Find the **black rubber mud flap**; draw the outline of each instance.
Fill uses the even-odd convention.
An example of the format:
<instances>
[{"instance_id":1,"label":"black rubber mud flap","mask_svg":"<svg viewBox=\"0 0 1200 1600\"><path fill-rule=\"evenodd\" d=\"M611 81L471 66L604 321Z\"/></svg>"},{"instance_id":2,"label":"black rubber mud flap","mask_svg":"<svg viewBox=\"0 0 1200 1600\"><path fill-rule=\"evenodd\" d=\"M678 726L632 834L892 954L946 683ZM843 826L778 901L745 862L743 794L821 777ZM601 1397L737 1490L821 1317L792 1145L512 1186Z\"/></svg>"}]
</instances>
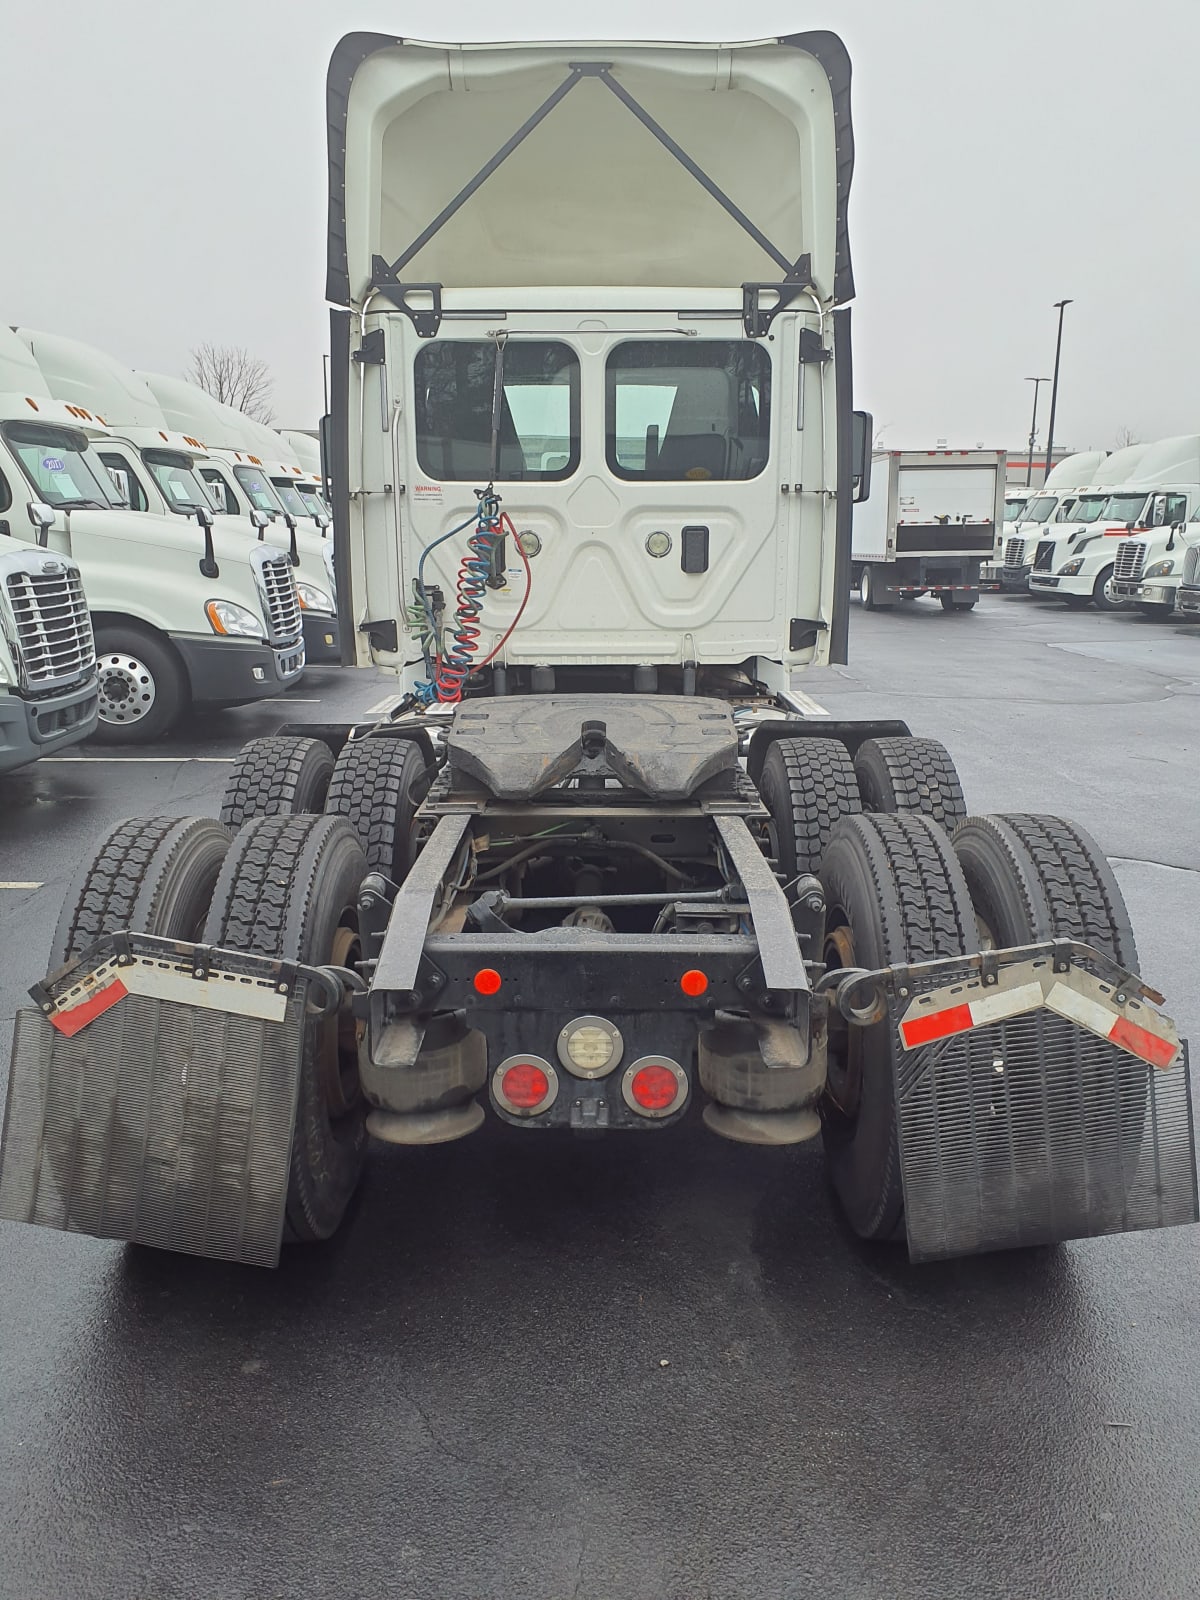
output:
<instances>
[{"instance_id":1,"label":"black rubber mud flap","mask_svg":"<svg viewBox=\"0 0 1200 1600\"><path fill-rule=\"evenodd\" d=\"M895 1055L895 1084L904 1211L910 1259L924 1261L1195 1222L1199 1218L1190 1082L1186 1046L1178 1063L1161 1071L1044 1008L972 1029ZM891 1001L892 1023L898 1027L904 1002ZM970 1000L969 974L964 970L960 1001ZM949 986L955 979L943 973L935 982Z\"/></svg>"},{"instance_id":2,"label":"black rubber mud flap","mask_svg":"<svg viewBox=\"0 0 1200 1600\"><path fill-rule=\"evenodd\" d=\"M273 1267L280 1253L301 1056L304 990L301 982L277 1021L130 992L69 1038L32 1007L18 1013L0 1153L0 1218L220 1259Z\"/></svg>"}]
</instances>

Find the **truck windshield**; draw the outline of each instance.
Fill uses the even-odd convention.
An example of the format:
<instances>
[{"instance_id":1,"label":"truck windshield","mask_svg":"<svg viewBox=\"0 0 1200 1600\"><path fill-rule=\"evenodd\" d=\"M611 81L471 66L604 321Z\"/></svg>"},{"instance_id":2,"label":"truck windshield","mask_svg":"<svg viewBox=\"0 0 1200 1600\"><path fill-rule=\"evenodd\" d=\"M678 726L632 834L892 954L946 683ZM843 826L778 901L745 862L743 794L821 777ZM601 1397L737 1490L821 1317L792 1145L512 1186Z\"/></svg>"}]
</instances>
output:
<instances>
[{"instance_id":1,"label":"truck windshield","mask_svg":"<svg viewBox=\"0 0 1200 1600\"><path fill-rule=\"evenodd\" d=\"M1027 522L1042 523L1048 521L1059 504L1057 496L1046 495L1035 498L1027 505L1022 520Z\"/></svg>"},{"instance_id":2,"label":"truck windshield","mask_svg":"<svg viewBox=\"0 0 1200 1600\"><path fill-rule=\"evenodd\" d=\"M142 452L142 458L155 480L170 510L179 514L187 515L199 509L210 511L221 511L225 508L213 495L208 485L203 482L194 470L192 458L183 453L150 449Z\"/></svg>"},{"instance_id":3,"label":"truck windshield","mask_svg":"<svg viewBox=\"0 0 1200 1600\"><path fill-rule=\"evenodd\" d=\"M277 494L285 509L295 517L307 519L311 516L311 512L292 481L276 478L271 480Z\"/></svg>"},{"instance_id":4,"label":"truck windshield","mask_svg":"<svg viewBox=\"0 0 1200 1600\"><path fill-rule=\"evenodd\" d=\"M256 509L275 515L282 514L283 507L266 473L262 469L240 464L234 470L238 481Z\"/></svg>"},{"instance_id":5,"label":"truck windshield","mask_svg":"<svg viewBox=\"0 0 1200 1600\"><path fill-rule=\"evenodd\" d=\"M609 356L607 370L606 445L608 466L620 478L671 481L747 480L758 476L765 468L769 450L771 357L760 345L747 341L707 341L682 348L679 340L630 342L617 346Z\"/></svg>"},{"instance_id":6,"label":"truck windshield","mask_svg":"<svg viewBox=\"0 0 1200 1600\"><path fill-rule=\"evenodd\" d=\"M93 463L84 438L70 430L40 425L15 422L4 425L3 433L40 500L54 507L72 508L85 507L107 508L120 506L122 501L106 471Z\"/></svg>"},{"instance_id":7,"label":"truck windshield","mask_svg":"<svg viewBox=\"0 0 1200 1600\"><path fill-rule=\"evenodd\" d=\"M573 350L559 341L522 340L507 343L503 358L503 385L496 478L501 481L560 481L572 475L579 463L580 367ZM417 459L422 472L436 481L482 483L490 478L496 347L492 342L434 340L421 348L415 359L415 419Z\"/></svg>"},{"instance_id":8,"label":"truck windshield","mask_svg":"<svg viewBox=\"0 0 1200 1600\"><path fill-rule=\"evenodd\" d=\"M1136 494L1119 494L1111 496L1104 508L1104 516L1111 521L1121 523L1135 523L1141 520L1141 514L1146 505L1147 497L1145 493Z\"/></svg>"},{"instance_id":9,"label":"truck windshield","mask_svg":"<svg viewBox=\"0 0 1200 1600\"><path fill-rule=\"evenodd\" d=\"M1004 520L1016 522L1022 520L1024 511L1029 502L1027 498L1006 500L1004 510Z\"/></svg>"},{"instance_id":10,"label":"truck windshield","mask_svg":"<svg viewBox=\"0 0 1200 1600\"><path fill-rule=\"evenodd\" d=\"M315 485L297 484L298 492L304 500L308 508L308 514L313 517L329 515L329 509Z\"/></svg>"},{"instance_id":11,"label":"truck windshield","mask_svg":"<svg viewBox=\"0 0 1200 1600\"><path fill-rule=\"evenodd\" d=\"M1071 521L1087 524L1093 522L1099 517L1109 498L1106 494L1081 495L1076 502L1071 514Z\"/></svg>"}]
</instances>

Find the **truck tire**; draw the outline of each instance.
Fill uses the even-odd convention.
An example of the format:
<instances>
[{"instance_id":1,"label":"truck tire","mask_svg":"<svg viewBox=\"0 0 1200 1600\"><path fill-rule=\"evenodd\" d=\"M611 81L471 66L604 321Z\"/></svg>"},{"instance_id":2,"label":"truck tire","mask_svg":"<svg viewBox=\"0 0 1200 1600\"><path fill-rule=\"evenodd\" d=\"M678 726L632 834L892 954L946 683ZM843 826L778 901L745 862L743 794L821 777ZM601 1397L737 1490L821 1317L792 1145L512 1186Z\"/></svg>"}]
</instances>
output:
<instances>
[{"instance_id":1,"label":"truck tire","mask_svg":"<svg viewBox=\"0 0 1200 1600\"><path fill-rule=\"evenodd\" d=\"M927 738L896 736L864 740L853 761L864 811L877 813L918 812L930 817L950 831L967 814L961 782L948 751L939 741Z\"/></svg>"},{"instance_id":2,"label":"truck tire","mask_svg":"<svg viewBox=\"0 0 1200 1600\"><path fill-rule=\"evenodd\" d=\"M301 737L269 736L250 741L240 750L226 784L220 812L221 821L233 831L257 817L317 813L322 811L334 766L332 754L324 741Z\"/></svg>"},{"instance_id":3,"label":"truck tire","mask_svg":"<svg viewBox=\"0 0 1200 1600\"><path fill-rule=\"evenodd\" d=\"M1131 971L1137 972L1138 957L1130 919L1115 875L1093 838L1076 824L1052 815L1004 814L962 823L953 836L968 881L983 890L996 881L1001 860L1019 861L1019 876L1031 882L1035 896L1018 914L1011 904L1003 912L1001 926L994 929L1000 946L1030 942L1024 928L1039 929L1029 937L1074 939L1094 946ZM998 902L995 915L1002 916Z\"/></svg>"},{"instance_id":4,"label":"truck tire","mask_svg":"<svg viewBox=\"0 0 1200 1600\"><path fill-rule=\"evenodd\" d=\"M998 948L1014 947L1056 938L1079 939L1105 952L1131 971L1137 972L1137 952L1127 910L1113 871L1087 832L1058 817L1010 814L966 819L954 832L953 841L975 908L982 943ZM1127 1180L1133 1176L1142 1145L1147 1096L1146 1077L1129 1074L1115 1082L1108 1071L1099 1079L1084 1066L1082 1126L1096 1131L1095 1149L1108 1145L1115 1116ZM1100 1199L1113 1206L1120 1205L1122 1193L1105 1193L1101 1184ZM1042 1116L1040 1103L1028 1114Z\"/></svg>"},{"instance_id":5,"label":"truck tire","mask_svg":"<svg viewBox=\"0 0 1200 1600\"><path fill-rule=\"evenodd\" d=\"M964 598L960 598L954 594L943 592L938 596L943 610L948 612L973 610L977 603L978 595L972 595Z\"/></svg>"},{"instance_id":6,"label":"truck tire","mask_svg":"<svg viewBox=\"0 0 1200 1600\"><path fill-rule=\"evenodd\" d=\"M1109 564L1097 577L1092 594L1092 601L1100 611L1119 611L1128 609L1128 601L1112 598L1109 585L1114 573L1114 564Z\"/></svg>"},{"instance_id":7,"label":"truck tire","mask_svg":"<svg viewBox=\"0 0 1200 1600\"><path fill-rule=\"evenodd\" d=\"M860 812L861 806L855 770L845 745L833 737L787 738L773 742L766 753L758 783L759 792L770 814L772 852L785 879L789 882L806 873L819 873L822 856L834 827L842 817Z\"/></svg>"},{"instance_id":8,"label":"truck tire","mask_svg":"<svg viewBox=\"0 0 1200 1600\"><path fill-rule=\"evenodd\" d=\"M149 631L129 626L102 624L95 631L99 692L99 718L94 736L101 743L145 743L162 736L176 724L191 700L185 669L170 645Z\"/></svg>"},{"instance_id":9,"label":"truck tire","mask_svg":"<svg viewBox=\"0 0 1200 1600\"><path fill-rule=\"evenodd\" d=\"M312 964L351 965L356 958L356 900L367 866L357 838L344 819L324 815L256 818L241 829L229 851L215 889L204 935L205 943ZM366 1150L365 1105L358 1090L353 1028L345 1030L342 1019L309 1019L305 1024L286 1210L285 1239L306 1243L328 1238L338 1227L361 1176Z\"/></svg>"},{"instance_id":10,"label":"truck tire","mask_svg":"<svg viewBox=\"0 0 1200 1600\"><path fill-rule=\"evenodd\" d=\"M347 818L358 835L370 868L397 885L403 881L413 861L412 831L415 814L427 790L430 776L421 747L414 740L381 736L367 738L345 745L334 767L325 804L326 812Z\"/></svg>"},{"instance_id":11,"label":"truck tire","mask_svg":"<svg viewBox=\"0 0 1200 1600\"><path fill-rule=\"evenodd\" d=\"M879 598L880 590L871 565L866 565L862 569L859 581L859 596L863 608L868 611L892 609L892 601L888 598Z\"/></svg>"},{"instance_id":12,"label":"truck tire","mask_svg":"<svg viewBox=\"0 0 1200 1600\"><path fill-rule=\"evenodd\" d=\"M69 886L52 941L50 962L52 971L80 954L103 934L126 929L172 939L195 940L203 927L216 880L230 843L229 831L216 821L203 818L155 817L126 819L116 824Z\"/></svg>"},{"instance_id":13,"label":"truck tire","mask_svg":"<svg viewBox=\"0 0 1200 1600\"><path fill-rule=\"evenodd\" d=\"M840 822L828 846L821 875L827 902L826 962L830 966L856 966L872 969L975 952L979 948L975 919L963 874L945 832L923 815L898 814L850 817ZM883 1240L904 1238L903 1207L893 1070L900 1046L890 1018L868 1027L846 1025L835 1011L830 1022L828 1088L822 1107L822 1130L831 1180L851 1227L863 1238Z\"/></svg>"}]
</instances>

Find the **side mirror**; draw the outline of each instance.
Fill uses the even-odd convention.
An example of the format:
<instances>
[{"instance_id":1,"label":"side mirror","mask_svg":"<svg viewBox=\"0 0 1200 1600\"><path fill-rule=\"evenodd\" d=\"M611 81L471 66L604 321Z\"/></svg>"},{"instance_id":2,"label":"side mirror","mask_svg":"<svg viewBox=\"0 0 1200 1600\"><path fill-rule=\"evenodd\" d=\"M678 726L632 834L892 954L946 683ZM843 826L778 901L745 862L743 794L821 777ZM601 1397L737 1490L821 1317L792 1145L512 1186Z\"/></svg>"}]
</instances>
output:
<instances>
[{"instance_id":1,"label":"side mirror","mask_svg":"<svg viewBox=\"0 0 1200 1600\"><path fill-rule=\"evenodd\" d=\"M328 514L322 510L318 509L314 514L314 520L323 534L330 526L332 520Z\"/></svg>"},{"instance_id":2,"label":"side mirror","mask_svg":"<svg viewBox=\"0 0 1200 1600\"><path fill-rule=\"evenodd\" d=\"M206 578L213 579L219 576L219 569L215 556L212 533L214 522L212 512L205 506L197 505L195 509L196 518L204 533L205 553L199 564L199 569Z\"/></svg>"},{"instance_id":3,"label":"side mirror","mask_svg":"<svg viewBox=\"0 0 1200 1600\"><path fill-rule=\"evenodd\" d=\"M294 516L289 512L285 510L283 515L285 524L289 531L289 548L290 560L293 567L298 567L299 561L297 538L297 524Z\"/></svg>"},{"instance_id":4,"label":"side mirror","mask_svg":"<svg viewBox=\"0 0 1200 1600\"><path fill-rule=\"evenodd\" d=\"M856 411L852 413L853 422L852 445L852 499L855 504L868 500L870 491L873 431L873 416L865 412Z\"/></svg>"},{"instance_id":5,"label":"side mirror","mask_svg":"<svg viewBox=\"0 0 1200 1600\"><path fill-rule=\"evenodd\" d=\"M249 513L250 520L253 527L257 529L260 542L262 541L264 530L271 524L272 518L264 511L257 507L252 507Z\"/></svg>"},{"instance_id":6,"label":"side mirror","mask_svg":"<svg viewBox=\"0 0 1200 1600\"><path fill-rule=\"evenodd\" d=\"M46 503L36 500L30 500L27 508L29 520L37 531L37 543L45 549L48 541L48 534L55 522L55 510Z\"/></svg>"}]
</instances>

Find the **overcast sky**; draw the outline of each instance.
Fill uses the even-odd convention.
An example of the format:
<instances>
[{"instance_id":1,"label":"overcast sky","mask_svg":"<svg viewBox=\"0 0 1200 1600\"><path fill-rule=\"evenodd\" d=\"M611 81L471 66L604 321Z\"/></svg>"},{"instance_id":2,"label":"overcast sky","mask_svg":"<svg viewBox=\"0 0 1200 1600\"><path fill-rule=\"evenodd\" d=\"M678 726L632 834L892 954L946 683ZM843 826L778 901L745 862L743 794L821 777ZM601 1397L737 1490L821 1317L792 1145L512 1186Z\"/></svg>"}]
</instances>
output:
<instances>
[{"instance_id":1,"label":"overcast sky","mask_svg":"<svg viewBox=\"0 0 1200 1600\"><path fill-rule=\"evenodd\" d=\"M359 28L442 38L593 37L746 38L827 26L844 37L853 60L857 158L850 223L858 293L855 317L856 402L874 412L886 444L1019 444L1028 434L1032 376L1052 372L1056 300L1068 296L1057 440L1079 448L1112 446L1125 428L1141 439L1200 430L1195 306L1200 265L1200 99L1193 88L1200 51L1200 3L1188 0L791 0L786 4L613 0L591 7L535 0L405 7L392 0L54 0L0 0L0 151L0 312L6 321L91 340L132 365L178 374L200 340L244 345L271 365L279 424L312 427L322 406L325 223L324 70L336 39Z\"/></svg>"}]
</instances>

